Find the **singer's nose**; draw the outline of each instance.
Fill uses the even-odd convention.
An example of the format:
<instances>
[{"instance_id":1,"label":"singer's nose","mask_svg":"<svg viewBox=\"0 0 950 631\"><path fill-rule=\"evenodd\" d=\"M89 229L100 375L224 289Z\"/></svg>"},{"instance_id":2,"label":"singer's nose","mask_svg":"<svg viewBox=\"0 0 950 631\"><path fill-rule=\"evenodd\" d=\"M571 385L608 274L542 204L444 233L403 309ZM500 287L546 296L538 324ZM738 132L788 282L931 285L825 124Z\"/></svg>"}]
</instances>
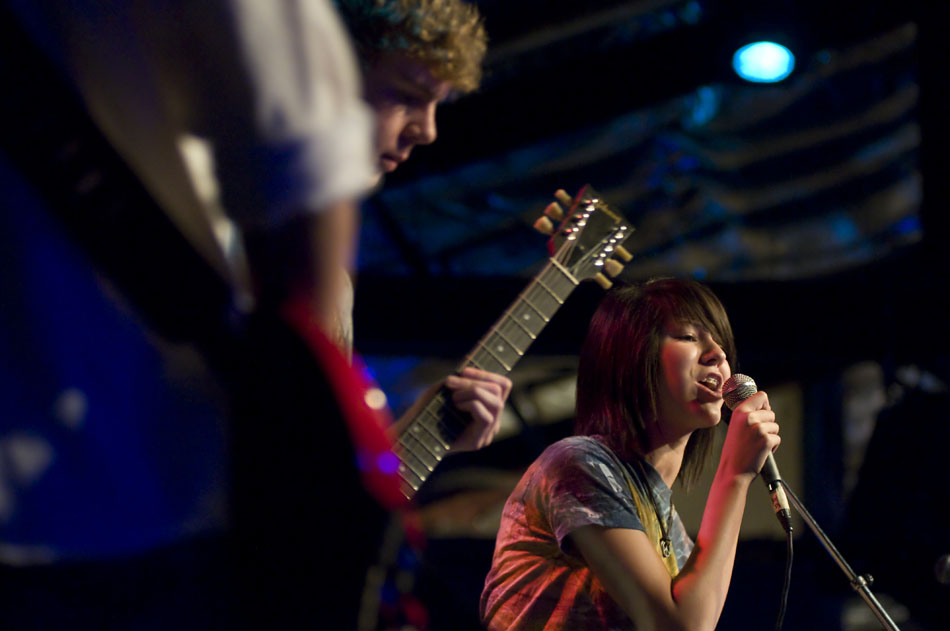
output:
<instances>
[{"instance_id":1,"label":"singer's nose","mask_svg":"<svg viewBox=\"0 0 950 631\"><path fill-rule=\"evenodd\" d=\"M727 358L725 353L719 344L714 341L711 341L703 356L703 362L707 365L717 365L725 362Z\"/></svg>"}]
</instances>

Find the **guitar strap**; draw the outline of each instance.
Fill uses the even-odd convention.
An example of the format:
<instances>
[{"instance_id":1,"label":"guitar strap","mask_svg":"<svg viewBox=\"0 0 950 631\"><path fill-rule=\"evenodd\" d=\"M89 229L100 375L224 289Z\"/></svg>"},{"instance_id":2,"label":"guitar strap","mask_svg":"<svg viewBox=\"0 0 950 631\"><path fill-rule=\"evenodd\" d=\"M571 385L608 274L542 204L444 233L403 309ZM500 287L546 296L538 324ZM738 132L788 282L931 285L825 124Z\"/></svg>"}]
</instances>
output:
<instances>
[{"instance_id":1,"label":"guitar strap","mask_svg":"<svg viewBox=\"0 0 950 631\"><path fill-rule=\"evenodd\" d=\"M653 544L656 551L671 577L675 578L680 572L675 553L664 556L661 542L662 530L656 510L648 495L652 492L649 487L649 481L640 475L631 467L622 464L621 468L634 501L638 516L645 529L646 534Z\"/></svg>"},{"instance_id":2,"label":"guitar strap","mask_svg":"<svg viewBox=\"0 0 950 631\"><path fill-rule=\"evenodd\" d=\"M385 522L386 510L399 495L395 471L387 471L388 443L378 422L378 413L388 414L385 403L370 405L366 383L318 329L291 304L283 312L243 313L235 307L231 286L193 248L99 131L73 89L21 28L5 3L0 6L0 84L6 87L0 110L6 122L0 135L0 147L97 269L117 288L150 329L169 340L195 345L232 390L233 416L230 420L231 499L234 575L242 623L256 621L289 628L319 619L331 628L353 628L366 569L372 561L372 542ZM322 577L332 580L334 590L319 589Z\"/></svg>"}]
</instances>

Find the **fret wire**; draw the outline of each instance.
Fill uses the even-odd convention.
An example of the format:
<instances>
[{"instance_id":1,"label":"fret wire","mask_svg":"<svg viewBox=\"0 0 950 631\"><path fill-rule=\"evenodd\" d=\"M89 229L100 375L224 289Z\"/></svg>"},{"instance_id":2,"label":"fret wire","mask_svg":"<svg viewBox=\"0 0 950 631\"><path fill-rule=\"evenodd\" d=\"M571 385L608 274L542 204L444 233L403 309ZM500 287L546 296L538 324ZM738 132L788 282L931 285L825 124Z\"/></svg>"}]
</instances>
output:
<instances>
[{"instance_id":1,"label":"fret wire","mask_svg":"<svg viewBox=\"0 0 950 631\"><path fill-rule=\"evenodd\" d=\"M437 410L446 406L449 402L451 396L445 396L450 393L446 387L442 387L435 393L427 405L427 409L431 412L433 407Z\"/></svg>"},{"instance_id":2,"label":"fret wire","mask_svg":"<svg viewBox=\"0 0 950 631\"><path fill-rule=\"evenodd\" d=\"M400 445L428 468L430 473L442 458L439 454L432 452L425 443L416 436L406 432L400 438ZM424 451L430 456L434 463L430 465L425 458L418 456L419 452L415 450L403 441L413 440L416 443L421 446Z\"/></svg>"},{"instance_id":3,"label":"fret wire","mask_svg":"<svg viewBox=\"0 0 950 631\"><path fill-rule=\"evenodd\" d=\"M473 366L481 370L487 370L483 365L478 363L473 356L472 357L471 355L467 361Z\"/></svg>"},{"instance_id":4,"label":"fret wire","mask_svg":"<svg viewBox=\"0 0 950 631\"><path fill-rule=\"evenodd\" d=\"M450 401L443 397L438 397L438 399L434 398L424 409L424 413L427 414L437 422L442 418L444 412L450 409Z\"/></svg>"},{"instance_id":5,"label":"fret wire","mask_svg":"<svg viewBox=\"0 0 950 631\"><path fill-rule=\"evenodd\" d=\"M404 482L408 485L412 487L418 487L421 483L422 479L417 476L413 473L406 467L400 467L397 473ZM407 471L420 481L419 484L412 482L407 476Z\"/></svg>"},{"instance_id":6,"label":"fret wire","mask_svg":"<svg viewBox=\"0 0 950 631\"><path fill-rule=\"evenodd\" d=\"M429 475L424 475L415 470L410 462L403 461L403 465L399 469L400 475L406 482L408 484L417 490Z\"/></svg>"},{"instance_id":7,"label":"fret wire","mask_svg":"<svg viewBox=\"0 0 950 631\"><path fill-rule=\"evenodd\" d=\"M524 355L524 352L520 349L504 335L501 331L501 327L499 326L492 332L497 336L501 338L511 348L521 357Z\"/></svg>"},{"instance_id":8,"label":"fret wire","mask_svg":"<svg viewBox=\"0 0 950 631\"><path fill-rule=\"evenodd\" d=\"M407 430L406 434L411 431L415 431L421 428L431 437L438 441L442 449L448 451L451 447L443 441L442 437L432 430L429 425L421 421L421 419L418 419L411 424L411 429Z\"/></svg>"},{"instance_id":9,"label":"fret wire","mask_svg":"<svg viewBox=\"0 0 950 631\"><path fill-rule=\"evenodd\" d=\"M432 471L428 469L427 465L423 462L411 452L403 451L399 456L401 461L423 482L426 478L428 473ZM422 464L424 471L420 471L413 467L413 461Z\"/></svg>"},{"instance_id":10,"label":"fret wire","mask_svg":"<svg viewBox=\"0 0 950 631\"><path fill-rule=\"evenodd\" d=\"M537 284L540 286L552 296L559 305L563 305L563 300L550 288L546 285L540 277L537 280Z\"/></svg>"},{"instance_id":11,"label":"fret wire","mask_svg":"<svg viewBox=\"0 0 950 631\"><path fill-rule=\"evenodd\" d=\"M411 500L415 495L419 489L409 483L404 481L403 480L401 490L403 495L407 500Z\"/></svg>"},{"instance_id":12,"label":"fret wire","mask_svg":"<svg viewBox=\"0 0 950 631\"><path fill-rule=\"evenodd\" d=\"M409 458L420 464L424 470L420 473L413 469L413 473L419 476L420 479L425 480L429 475L435 469L435 465L431 465L421 458L413 451L402 451L403 458L403 462L409 465ZM437 460L435 464L439 464ZM404 456L410 456L407 458Z\"/></svg>"},{"instance_id":13,"label":"fret wire","mask_svg":"<svg viewBox=\"0 0 950 631\"><path fill-rule=\"evenodd\" d=\"M524 301L533 309L539 313L543 322L540 327L543 328L550 320L549 314L553 315L561 306L556 298L552 297L551 292L541 287L537 278L533 285L525 293Z\"/></svg>"},{"instance_id":14,"label":"fret wire","mask_svg":"<svg viewBox=\"0 0 950 631\"><path fill-rule=\"evenodd\" d=\"M564 278L564 275L555 270L551 270L551 273L538 276L535 280L536 283L556 300L560 304L564 304L564 300L574 291L574 285L572 284L568 287L566 292L562 292L555 289L566 280L569 282L569 279Z\"/></svg>"},{"instance_id":15,"label":"fret wire","mask_svg":"<svg viewBox=\"0 0 950 631\"><path fill-rule=\"evenodd\" d=\"M404 453L398 455L401 465L400 470L408 471L417 479L421 482L426 479L425 478L422 473L415 468L412 462L407 458L403 456L407 455Z\"/></svg>"},{"instance_id":16,"label":"fret wire","mask_svg":"<svg viewBox=\"0 0 950 631\"><path fill-rule=\"evenodd\" d=\"M439 429L444 432L451 435L451 440L454 442L469 423L469 419L465 418L454 408L445 408L446 414L438 420ZM450 418L454 424L454 427L450 426L449 422Z\"/></svg>"},{"instance_id":17,"label":"fret wire","mask_svg":"<svg viewBox=\"0 0 950 631\"><path fill-rule=\"evenodd\" d=\"M435 467L444 457L445 453L448 449L438 437L436 437L437 444L435 444L430 441L428 443L421 438L417 433L410 436L410 437L422 446L435 462Z\"/></svg>"},{"instance_id":18,"label":"fret wire","mask_svg":"<svg viewBox=\"0 0 950 631\"><path fill-rule=\"evenodd\" d=\"M533 304L529 301L526 295L520 299L537 313L546 324L549 320L540 309Z\"/></svg>"},{"instance_id":19,"label":"fret wire","mask_svg":"<svg viewBox=\"0 0 950 631\"><path fill-rule=\"evenodd\" d=\"M428 428L438 430L442 428L450 431L446 432L450 435L450 443L454 441L465 427L465 421L459 417L457 412L453 408L443 405L442 410L446 414L440 415L427 408L426 412L430 414L435 421L435 428ZM451 414L456 421L456 425L459 429L455 430L447 426L445 419ZM443 432L442 439L447 438Z\"/></svg>"},{"instance_id":20,"label":"fret wire","mask_svg":"<svg viewBox=\"0 0 950 631\"><path fill-rule=\"evenodd\" d=\"M550 289L564 300L572 293L576 286L570 279L559 274L547 279L548 286Z\"/></svg>"},{"instance_id":21,"label":"fret wire","mask_svg":"<svg viewBox=\"0 0 950 631\"><path fill-rule=\"evenodd\" d=\"M561 263L554 259L551 259L552 267L558 271L565 277L575 286L579 285L580 281L569 272Z\"/></svg>"},{"instance_id":22,"label":"fret wire","mask_svg":"<svg viewBox=\"0 0 950 631\"><path fill-rule=\"evenodd\" d=\"M576 287L569 279L562 276L549 278L545 288L554 295L560 296L559 302L562 306L565 300L569 297ZM563 289L563 291L559 291L559 289Z\"/></svg>"},{"instance_id":23,"label":"fret wire","mask_svg":"<svg viewBox=\"0 0 950 631\"><path fill-rule=\"evenodd\" d=\"M451 405L450 397L439 391L399 438L398 443L405 451L400 456L399 473L406 486L413 491L417 490L450 449L450 445L470 422ZM535 312L542 320L541 329L551 321L538 302L546 293L558 304L548 307L556 311L580 282L556 259L550 259L547 267L504 314L497 324L479 343L463 365L470 365L484 370L484 362L489 358L509 372L513 369L502 357L508 352L503 349L497 353L491 348L492 336L503 342L518 356L513 358L516 362L526 351L502 331L506 320L512 322L527 338L528 345L538 337L529 324L521 320L528 315L524 310L529 309ZM569 283L564 289L563 298L559 289L565 282ZM404 495L411 498L412 493L404 491ZM419 472L420 466L427 472Z\"/></svg>"},{"instance_id":24,"label":"fret wire","mask_svg":"<svg viewBox=\"0 0 950 631\"><path fill-rule=\"evenodd\" d=\"M483 350L502 366L505 370L509 372L511 371L511 367L505 363L502 359L495 355L495 354L485 343L480 343L479 345Z\"/></svg>"},{"instance_id":25,"label":"fret wire","mask_svg":"<svg viewBox=\"0 0 950 631\"><path fill-rule=\"evenodd\" d=\"M437 410L432 410L430 406L428 406L424 409L424 413L430 415L437 423L441 417Z\"/></svg>"},{"instance_id":26,"label":"fret wire","mask_svg":"<svg viewBox=\"0 0 950 631\"><path fill-rule=\"evenodd\" d=\"M419 475L403 462L397 470L400 477L415 490L425 481L425 478ZM412 480L407 477L407 472L417 479L419 483L413 483Z\"/></svg>"},{"instance_id":27,"label":"fret wire","mask_svg":"<svg viewBox=\"0 0 950 631\"><path fill-rule=\"evenodd\" d=\"M520 322L519 319L512 316L511 312L505 314L507 318L512 321L528 335L532 341L536 340L536 335L530 331L527 327Z\"/></svg>"}]
</instances>

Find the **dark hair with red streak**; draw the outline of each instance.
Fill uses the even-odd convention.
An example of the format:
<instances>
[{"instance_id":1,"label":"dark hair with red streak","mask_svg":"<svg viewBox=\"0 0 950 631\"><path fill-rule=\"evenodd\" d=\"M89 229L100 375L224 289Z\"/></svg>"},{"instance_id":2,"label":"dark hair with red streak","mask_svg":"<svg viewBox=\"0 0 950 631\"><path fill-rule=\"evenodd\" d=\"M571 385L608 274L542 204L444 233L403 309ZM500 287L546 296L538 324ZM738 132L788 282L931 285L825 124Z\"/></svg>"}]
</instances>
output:
<instances>
[{"instance_id":1,"label":"dark hair with red streak","mask_svg":"<svg viewBox=\"0 0 950 631\"><path fill-rule=\"evenodd\" d=\"M657 420L657 397L662 381L660 362L661 335L668 321L697 324L707 329L726 354L731 365L735 367L736 355L734 338L726 312L718 298L705 286L691 279L661 278L638 285L617 286L608 292L593 317L580 356L577 389L577 412L575 433L579 435L601 435L615 451L629 458L634 443L642 450L650 450L645 424ZM687 490L698 478L711 450L715 428L693 431L687 444L679 478Z\"/></svg>"}]
</instances>

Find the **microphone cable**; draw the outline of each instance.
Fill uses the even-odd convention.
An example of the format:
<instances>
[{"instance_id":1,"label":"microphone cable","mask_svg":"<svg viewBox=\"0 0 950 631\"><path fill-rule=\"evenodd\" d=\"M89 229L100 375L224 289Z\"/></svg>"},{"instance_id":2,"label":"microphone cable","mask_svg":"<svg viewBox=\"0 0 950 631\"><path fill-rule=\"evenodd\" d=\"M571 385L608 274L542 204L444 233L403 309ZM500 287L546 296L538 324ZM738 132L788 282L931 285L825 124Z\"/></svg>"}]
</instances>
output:
<instances>
[{"instance_id":1,"label":"microphone cable","mask_svg":"<svg viewBox=\"0 0 950 631\"><path fill-rule=\"evenodd\" d=\"M786 611L791 580L794 553L793 544L793 536L791 524L789 524L786 530L786 561L783 586L780 599L780 605L775 627L775 631L781 631L783 626L784 619Z\"/></svg>"}]
</instances>

